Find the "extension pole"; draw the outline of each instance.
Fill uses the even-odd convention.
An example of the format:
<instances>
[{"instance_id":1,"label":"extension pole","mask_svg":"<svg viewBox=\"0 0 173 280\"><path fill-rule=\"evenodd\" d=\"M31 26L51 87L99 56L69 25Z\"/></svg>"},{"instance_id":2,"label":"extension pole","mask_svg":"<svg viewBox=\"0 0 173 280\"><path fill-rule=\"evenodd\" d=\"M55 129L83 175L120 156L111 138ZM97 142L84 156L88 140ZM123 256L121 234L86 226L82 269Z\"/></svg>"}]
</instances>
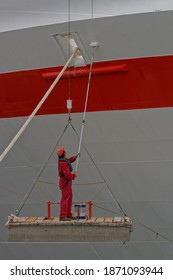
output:
<instances>
[{"instance_id":1,"label":"extension pole","mask_svg":"<svg viewBox=\"0 0 173 280\"><path fill-rule=\"evenodd\" d=\"M10 143L3 152L0 157L0 162L2 161L7 154L11 149L21 135L27 127L36 114L50 94L59 80L62 76L68 66L73 58L75 54L78 49L77 47L74 52L72 54L69 59L66 63L65 65L60 72L52 84L43 97L34 110L23 125L18 132L14 137Z\"/></svg>"},{"instance_id":2,"label":"extension pole","mask_svg":"<svg viewBox=\"0 0 173 280\"><path fill-rule=\"evenodd\" d=\"M91 76L92 72L92 68L94 56L94 50L98 47L98 43L97 42L95 43L96 42L90 44L92 45L89 46L93 47L92 55L91 59L89 75L87 89L85 104L84 109L82 124L80 136L78 151L78 154L80 154L81 147L83 134L85 122L86 112L87 108L88 98L90 86ZM78 155L76 162L75 172L77 172L79 161L79 157Z\"/></svg>"}]
</instances>

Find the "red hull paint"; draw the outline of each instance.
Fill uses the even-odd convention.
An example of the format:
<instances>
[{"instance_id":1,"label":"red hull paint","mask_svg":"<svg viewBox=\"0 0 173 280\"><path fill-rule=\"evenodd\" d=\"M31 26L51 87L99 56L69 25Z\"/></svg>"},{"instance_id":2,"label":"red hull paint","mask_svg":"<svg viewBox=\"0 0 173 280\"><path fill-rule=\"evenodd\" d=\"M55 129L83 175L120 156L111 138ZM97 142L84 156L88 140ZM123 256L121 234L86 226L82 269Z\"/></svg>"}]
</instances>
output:
<instances>
[{"instance_id":1,"label":"red hull paint","mask_svg":"<svg viewBox=\"0 0 173 280\"><path fill-rule=\"evenodd\" d=\"M94 63L93 68L103 68L126 64L128 71L110 72L103 71L92 76L89 97L87 111L121 110L132 109L171 107L173 106L173 56L165 56L163 57L142 58L114 61L109 61L98 63ZM44 78L44 73L55 72L59 72L62 67L60 67L32 70L1 74L0 77L0 95L1 99L0 106L0 118L12 117L29 116L51 84L53 80ZM47 114L58 114L67 112L66 105L66 100L68 99L70 90L70 96L73 101L73 108L72 112L82 112L84 108L85 97L88 79L87 75L81 75L67 79L68 78L61 79L39 111L38 115Z\"/></svg>"}]
</instances>

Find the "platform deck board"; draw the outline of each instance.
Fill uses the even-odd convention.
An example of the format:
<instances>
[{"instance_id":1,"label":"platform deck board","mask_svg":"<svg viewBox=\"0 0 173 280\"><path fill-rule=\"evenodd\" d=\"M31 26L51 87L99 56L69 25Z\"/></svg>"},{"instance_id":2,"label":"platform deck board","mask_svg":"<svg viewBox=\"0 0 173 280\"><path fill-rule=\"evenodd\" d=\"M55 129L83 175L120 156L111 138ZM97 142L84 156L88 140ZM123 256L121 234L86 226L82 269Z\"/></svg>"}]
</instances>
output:
<instances>
[{"instance_id":1,"label":"platform deck board","mask_svg":"<svg viewBox=\"0 0 173 280\"><path fill-rule=\"evenodd\" d=\"M27 223L34 222L36 221L37 217L29 217L26 221ZM21 220L17 221L20 222L20 221Z\"/></svg>"},{"instance_id":2,"label":"platform deck board","mask_svg":"<svg viewBox=\"0 0 173 280\"><path fill-rule=\"evenodd\" d=\"M113 217L106 217L104 221L107 223L112 223L113 221Z\"/></svg>"}]
</instances>

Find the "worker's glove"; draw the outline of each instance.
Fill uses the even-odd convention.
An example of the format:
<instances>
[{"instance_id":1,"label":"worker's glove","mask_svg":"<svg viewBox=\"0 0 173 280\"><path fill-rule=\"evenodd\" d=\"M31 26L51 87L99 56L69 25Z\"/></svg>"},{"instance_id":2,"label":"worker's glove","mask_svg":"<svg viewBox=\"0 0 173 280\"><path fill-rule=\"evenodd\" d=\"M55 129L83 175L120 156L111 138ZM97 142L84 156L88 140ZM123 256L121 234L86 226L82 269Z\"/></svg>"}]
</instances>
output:
<instances>
[{"instance_id":1,"label":"worker's glove","mask_svg":"<svg viewBox=\"0 0 173 280\"><path fill-rule=\"evenodd\" d=\"M75 158L76 160L79 155L80 157L80 153L76 153L78 154L75 156Z\"/></svg>"}]
</instances>

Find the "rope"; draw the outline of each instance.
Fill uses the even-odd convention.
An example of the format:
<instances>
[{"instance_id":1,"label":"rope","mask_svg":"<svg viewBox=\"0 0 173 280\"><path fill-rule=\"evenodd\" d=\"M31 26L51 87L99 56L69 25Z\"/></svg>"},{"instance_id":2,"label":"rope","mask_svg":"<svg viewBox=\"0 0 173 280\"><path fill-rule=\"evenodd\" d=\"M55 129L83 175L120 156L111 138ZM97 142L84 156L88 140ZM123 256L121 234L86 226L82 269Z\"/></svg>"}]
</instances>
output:
<instances>
[{"instance_id":1,"label":"rope","mask_svg":"<svg viewBox=\"0 0 173 280\"><path fill-rule=\"evenodd\" d=\"M91 200L92 201L93 201L98 197L105 187L104 185L95 195ZM103 183L105 183L104 181Z\"/></svg>"},{"instance_id":2,"label":"rope","mask_svg":"<svg viewBox=\"0 0 173 280\"><path fill-rule=\"evenodd\" d=\"M93 20L94 10L93 0L91 0L91 14Z\"/></svg>"},{"instance_id":3,"label":"rope","mask_svg":"<svg viewBox=\"0 0 173 280\"><path fill-rule=\"evenodd\" d=\"M34 110L23 125L15 136L10 143L3 152L0 157L0 162L2 161L7 154L11 149L21 135L27 127L38 111L41 107L42 105L48 97L63 74L73 58L75 54L78 49L77 47L76 49L71 56L64 66L61 71L56 78L52 84L43 97Z\"/></svg>"},{"instance_id":4,"label":"rope","mask_svg":"<svg viewBox=\"0 0 173 280\"><path fill-rule=\"evenodd\" d=\"M92 183L83 183L77 184L73 183L74 186L78 186L93 185L102 184L105 182L94 182ZM57 183L51 181L47 181L39 180L38 182L43 184L47 184L56 185Z\"/></svg>"},{"instance_id":5,"label":"rope","mask_svg":"<svg viewBox=\"0 0 173 280\"><path fill-rule=\"evenodd\" d=\"M41 176L47 165L47 164L51 157L54 153L56 149L56 148L61 140L64 134L67 129L68 125L69 127L69 122L68 122L63 131L59 139L58 140L58 141L54 147L53 150L46 161L43 167L40 171L34 183L29 189L29 190L26 194L23 200L16 211L16 215L20 215L19 214L23 208L25 203L33 190L36 184L38 183L39 179Z\"/></svg>"},{"instance_id":6,"label":"rope","mask_svg":"<svg viewBox=\"0 0 173 280\"><path fill-rule=\"evenodd\" d=\"M98 167L92 157L84 144L83 145L83 146L86 152L94 165L95 166L103 181L102 184L103 182L105 183L107 187L109 192L111 195L113 199L118 205L120 212L124 217L127 216L120 204L112 192L111 189L106 181ZM71 122L70 123L70 124L78 138L79 138L79 136L77 132ZM98 196L103 189L103 187L101 191L99 190L98 194L96 195ZM94 197L95 199L96 197L96 196Z\"/></svg>"},{"instance_id":7,"label":"rope","mask_svg":"<svg viewBox=\"0 0 173 280\"><path fill-rule=\"evenodd\" d=\"M106 211L114 214L118 214L114 211L110 210L103 207L101 207L95 204L92 205L98 208Z\"/></svg>"},{"instance_id":8,"label":"rope","mask_svg":"<svg viewBox=\"0 0 173 280\"><path fill-rule=\"evenodd\" d=\"M85 122L86 112L88 100L90 85L92 71L92 67L94 58L94 52L97 47L97 46L93 48L92 53L91 61L90 66L89 75L87 89L85 103L83 117L81 130L79 144L78 150L78 154L80 154L82 140L84 128ZM79 160L79 157L77 157L76 165L75 170L76 173L78 169Z\"/></svg>"},{"instance_id":9,"label":"rope","mask_svg":"<svg viewBox=\"0 0 173 280\"><path fill-rule=\"evenodd\" d=\"M156 235L156 237L160 236L162 238L166 240L171 243L173 243L173 240L169 238L155 230L137 221L133 219L133 221L140 225L142 227L150 231ZM20 196L24 194L17 192L12 189L2 186L0 186L0 188L5 190L6 191L14 193ZM98 208L102 209L106 211L111 212L115 214L116 214L116 213L112 211L99 206L95 204L92 205ZM45 201L44 201L37 199L32 199L34 198L30 199L30 201L35 201L40 202L44 204L47 202Z\"/></svg>"},{"instance_id":10,"label":"rope","mask_svg":"<svg viewBox=\"0 0 173 280\"><path fill-rule=\"evenodd\" d=\"M70 0L68 0L68 28L69 40L70 40L70 36L71 24L71 5ZM69 98L70 99L71 84L70 73L70 69L71 71L70 66L69 64L69 69L68 80L68 84ZM70 41L69 43L68 48L69 56L70 58Z\"/></svg>"},{"instance_id":11,"label":"rope","mask_svg":"<svg viewBox=\"0 0 173 280\"><path fill-rule=\"evenodd\" d=\"M156 237L159 236L164 239L172 243L173 243L173 239L171 239L162 234L151 228L135 220L132 221L134 221L142 227L143 227L148 230L156 234Z\"/></svg>"},{"instance_id":12,"label":"rope","mask_svg":"<svg viewBox=\"0 0 173 280\"><path fill-rule=\"evenodd\" d=\"M24 194L25 193L18 192L8 187L7 187L0 185L0 189L2 189L9 192L13 193L19 196L23 196ZM47 202L39 199L34 198L36 199L33 198L29 200L32 201L36 201L44 204Z\"/></svg>"}]
</instances>

